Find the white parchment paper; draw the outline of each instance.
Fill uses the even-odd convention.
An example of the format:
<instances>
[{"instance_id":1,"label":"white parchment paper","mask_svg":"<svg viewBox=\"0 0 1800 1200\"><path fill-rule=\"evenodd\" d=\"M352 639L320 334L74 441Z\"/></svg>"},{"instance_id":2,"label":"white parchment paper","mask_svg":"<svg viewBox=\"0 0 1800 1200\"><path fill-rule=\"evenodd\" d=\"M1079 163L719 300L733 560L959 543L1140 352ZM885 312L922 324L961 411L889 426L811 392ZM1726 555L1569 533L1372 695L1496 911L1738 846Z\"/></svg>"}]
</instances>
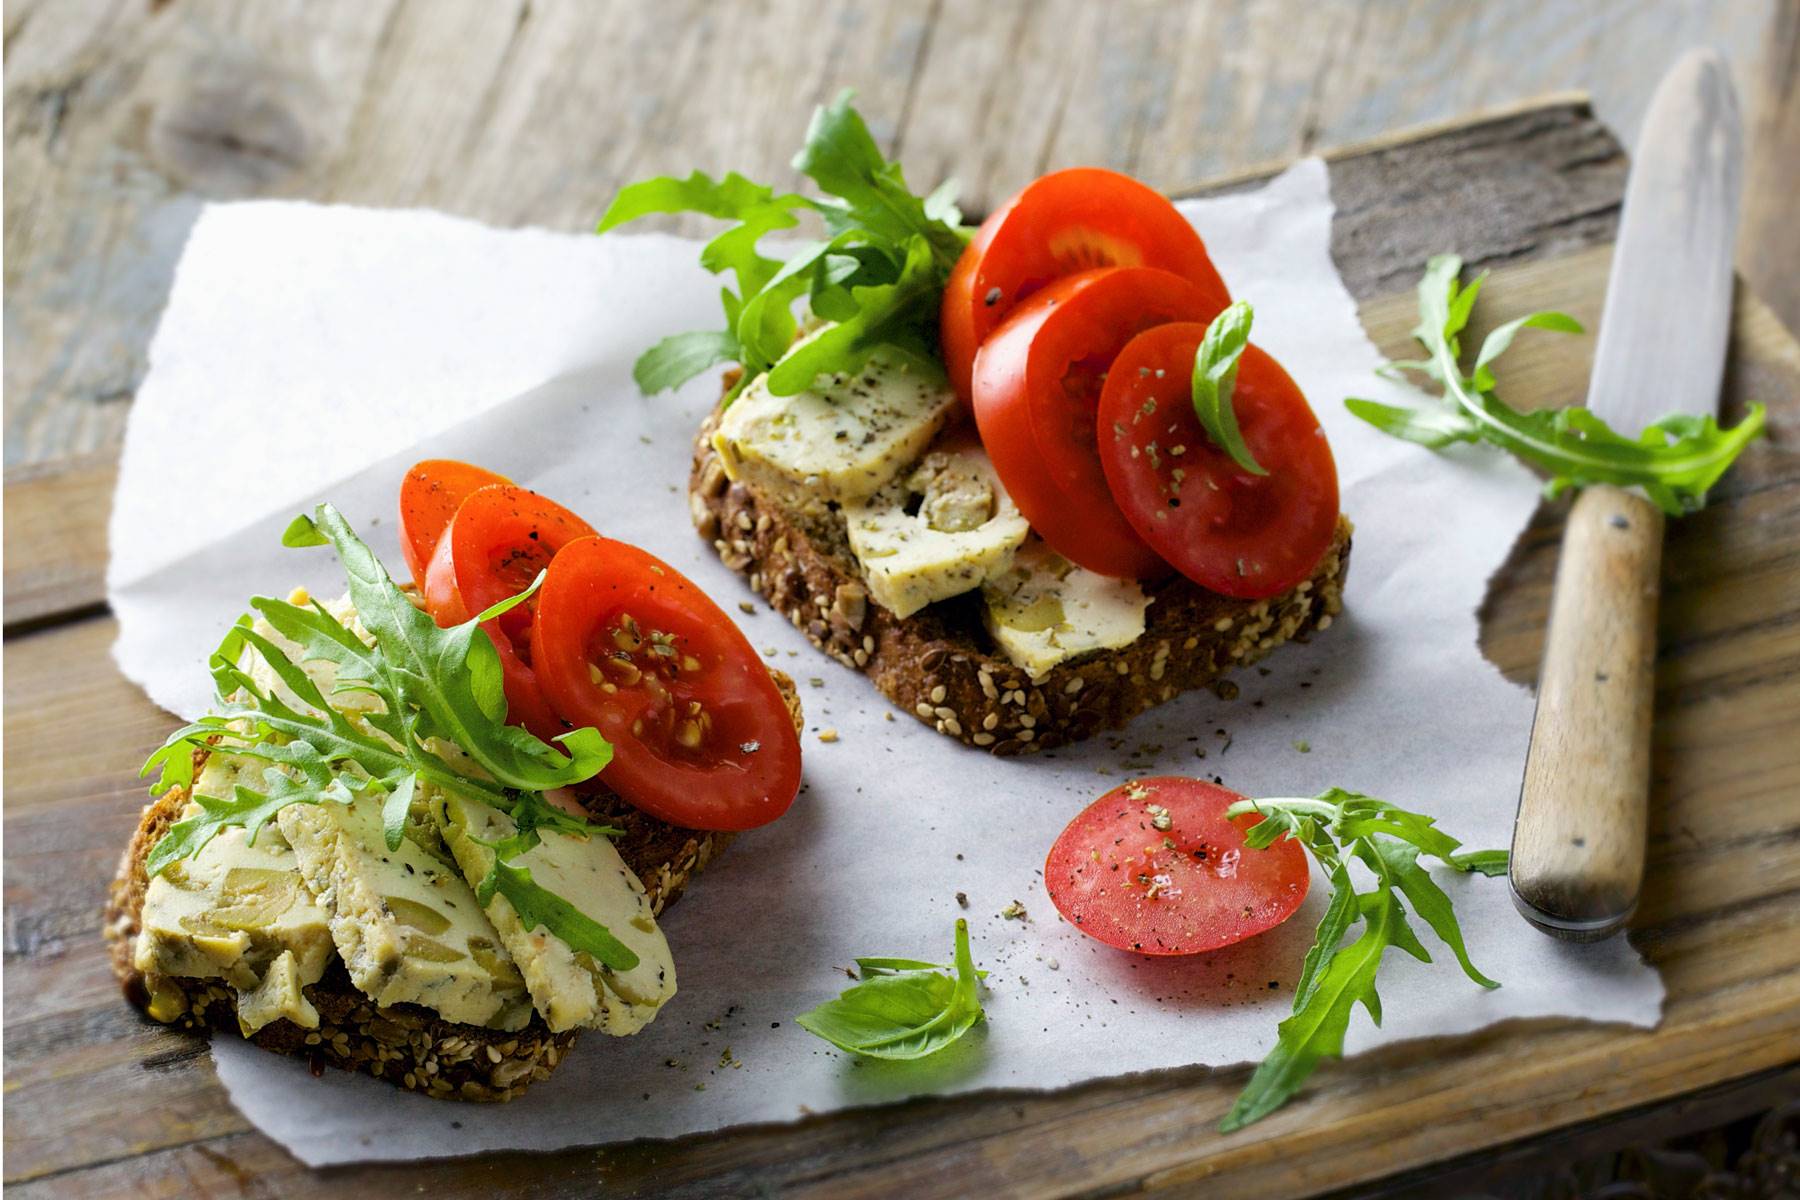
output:
<instances>
[{"instance_id":1,"label":"white parchment paper","mask_svg":"<svg viewBox=\"0 0 1800 1200\"><path fill-rule=\"evenodd\" d=\"M1257 1059L1268 1050L1325 896L1320 888L1287 926L1230 950L1178 961L1135 958L1099 946L1057 919L1040 870L1052 838L1083 805L1133 773L1215 774L1246 794L1298 794L1342 784L1430 811L1472 847L1506 846L1531 714L1530 695L1504 681L1476 649L1476 606L1535 502L1535 482L1506 458L1480 452L1437 456L1379 435L1344 412L1341 397L1419 398L1372 373L1380 361L1330 260L1327 171L1313 159L1254 193L1185 205L1235 294L1256 304L1255 336L1301 383L1331 436L1356 537L1343 616L1327 632L1241 675L1238 700L1191 694L1085 746L1027 759L996 760L942 738L889 707L864 678L823 657L766 606L738 619L754 643L800 680L810 728L839 731L831 745L808 733L805 792L780 823L744 836L666 918L681 990L654 1025L629 1040L589 1035L551 1081L506 1107L462 1106L424 1099L357 1075L309 1076L305 1065L220 1036L213 1050L232 1099L262 1129L310 1164L554 1147L685 1133L933 1092L1058 1086L1126 1072ZM117 661L162 706L192 716L208 703L204 657L251 593L342 589L330 552L281 550L280 528L313 499L331 498L395 567L394 501L401 472L420 456L468 458L516 477L677 564L732 611L751 595L690 529L684 490L691 435L717 393L710 378L652 400L639 396L628 375L635 354L660 335L716 321L716 286L683 239L502 232L438 215L249 202L206 209L184 254L130 423L112 529L111 601L121 623ZM1476 964L1505 985L1490 993L1466 981L1446 952L1432 968L1392 954L1384 967L1385 1030L1353 1020L1349 1048L1551 1014L1648 1026L1659 1018L1662 983L1622 940L1576 949L1535 934L1512 912L1502 880L1448 878ZM855 1062L796 1028L791 1018L848 985L843 968L858 954L945 958L963 892L978 961L991 969L986 1021L953 1050L915 1065ZM1029 919L998 917L1017 898Z\"/></svg>"}]
</instances>

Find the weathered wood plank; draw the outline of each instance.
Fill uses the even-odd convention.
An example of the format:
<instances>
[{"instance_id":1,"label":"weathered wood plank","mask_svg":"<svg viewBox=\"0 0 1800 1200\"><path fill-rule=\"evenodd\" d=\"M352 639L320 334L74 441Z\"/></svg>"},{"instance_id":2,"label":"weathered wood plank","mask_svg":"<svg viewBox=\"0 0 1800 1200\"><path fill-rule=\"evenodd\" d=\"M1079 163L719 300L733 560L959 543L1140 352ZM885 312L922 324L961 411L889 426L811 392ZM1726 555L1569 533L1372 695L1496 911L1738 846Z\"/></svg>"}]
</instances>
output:
<instances>
[{"instance_id":1,"label":"weathered wood plank","mask_svg":"<svg viewBox=\"0 0 1800 1200\"><path fill-rule=\"evenodd\" d=\"M1050 1094L930 1101L706 1138L467 1163L306 1173L245 1127L183 1037L139 1021L115 996L93 927L97 896L141 801L133 767L169 724L104 658L113 623L98 618L9 639L6 723L18 750L6 760L8 1061L14 1106L8 1123L9 1177L92 1194L165 1194L251 1172L265 1184L302 1195L390 1187L402 1178L448 1194L578 1194L598 1178L627 1192L871 1195L1019 1189L1053 1177L1066 1190L1190 1186L1205 1177L1209 1195L1299 1196L1485 1148L1790 1062L1800 1027L1800 763L1785 703L1800 669L1800 600L1790 583L1800 529L1800 350L1758 302L1742 301L1726 404L1732 416L1752 394L1775 402L1770 440L1751 449L1705 513L1674 525L1667 552L1649 882L1632 939L1663 970L1670 997L1663 1025L1652 1033L1546 1023L1486 1030L1464 1040L1396 1045L1325 1070L1300 1104L1240 1136L1222 1140L1210 1129L1245 1073L1184 1070ZM1510 677L1528 681L1535 670L1562 505L1546 506L1498 579L1484 614L1485 646ZM1497 271L1477 322L1547 304L1591 316L1609 260L1604 248ZM1520 348L1501 384L1515 398L1563 400L1585 373L1589 339L1540 336ZM1365 304L1365 325L1388 353L1403 352L1413 306L1404 295ZM88 1139L65 1136L89 1104L131 1114ZM108 712L109 739L96 747L83 716Z\"/></svg>"},{"instance_id":2,"label":"weathered wood plank","mask_svg":"<svg viewBox=\"0 0 1800 1200\"><path fill-rule=\"evenodd\" d=\"M808 107L845 86L858 87L878 133L919 181L957 175L975 209L990 205L1045 167L1090 161L1133 171L1162 188L1573 85L1594 89L1604 115L1630 132L1661 64L1697 39L1722 44L1767 135L1754 180L1746 272L1782 286L1800 234L1782 215L1796 184L1792 58L1800 35L1791 0L1771 28L1775 0L1708 6L1616 0L1577 6L1532 0L1494 0L1475 13L1449 0L1093 5L1070 0L951 0L926 6L887 0L765 0L739 5L619 0L277 0L66 0L53 6L9 4L6 31L6 459L15 464L114 447L181 244L202 202L252 195L433 207L497 223L585 229L621 182L654 171L733 167L782 181ZM1463 197L1464 226L1478 232L1484 189L1504 182L1486 178ZM1769 87L1753 89L1759 52Z\"/></svg>"},{"instance_id":3,"label":"weathered wood plank","mask_svg":"<svg viewBox=\"0 0 1800 1200\"><path fill-rule=\"evenodd\" d=\"M8 629L92 611L105 602L104 581L108 552L107 529L117 471L114 453L105 451L81 459L20 467L6 471L4 625Z\"/></svg>"}]
</instances>

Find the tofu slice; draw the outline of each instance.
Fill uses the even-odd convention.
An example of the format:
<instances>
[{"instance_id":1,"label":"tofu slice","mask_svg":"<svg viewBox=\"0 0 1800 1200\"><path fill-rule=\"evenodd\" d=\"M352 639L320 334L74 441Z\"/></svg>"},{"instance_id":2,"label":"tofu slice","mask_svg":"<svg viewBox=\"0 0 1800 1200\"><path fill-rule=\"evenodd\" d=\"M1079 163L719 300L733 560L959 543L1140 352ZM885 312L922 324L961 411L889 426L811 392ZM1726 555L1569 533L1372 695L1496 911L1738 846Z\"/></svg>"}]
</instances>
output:
<instances>
[{"instance_id":1,"label":"tofu slice","mask_svg":"<svg viewBox=\"0 0 1800 1200\"><path fill-rule=\"evenodd\" d=\"M916 460L955 413L958 401L947 385L920 374L899 356L878 352L858 375L821 377L810 391L777 397L767 390L766 375L752 382L725 411L713 440L728 475L805 508L828 501L843 503L865 500L889 483Z\"/></svg>"},{"instance_id":2,"label":"tofu slice","mask_svg":"<svg viewBox=\"0 0 1800 1200\"><path fill-rule=\"evenodd\" d=\"M983 585L984 624L1000 649L1035 680L1040 679L1061 663L1093 651L1125 647L1144 635L1149 599L1135 580L1110 578L1074 565L1034 536L1015 554L1011 569Z\"/></svg>"},{"instance_id":3,"label":"tofu slice","mask_svg":"<svg viewBox=\"0 0 1800 1200\"><path fill-rule=\"evenodd\" d=\"M430 1008L445 1019L514 1031L528 1023L533 1008L521 975L458 869L441 845L424 846L432 827L412 825L396 851L385 846L379 797L359 796L350 804L291 805L277 814L282 833L294 848L304 881L329 916L332 939L356 987L380 1005L411 1003Z\"/></svg>"},{"instance_id":4,"label":"tofu slice","mask_svg":"<svg viewBox=\"0 0 1800 1200\"><path fill-rule=\"evenodd\" d=\"M582 839L542 830L540 845L509 861L529 869L534 882L552 891L599 924L638 955L639 964L630 971L617 972L576 951L541 926L528 930L508 899L496 892L485 912L522 973L535 1005L553 1032L583 1026L621 1037L645 1027L676 991L675 967L666 939L656 923L643 886L606 837ZM468 881L485 878L496 857L488 844L513 836L517 827L509 816L481 802L442 792L435 801L446 842Z\"/></svg>"}]
</instances>

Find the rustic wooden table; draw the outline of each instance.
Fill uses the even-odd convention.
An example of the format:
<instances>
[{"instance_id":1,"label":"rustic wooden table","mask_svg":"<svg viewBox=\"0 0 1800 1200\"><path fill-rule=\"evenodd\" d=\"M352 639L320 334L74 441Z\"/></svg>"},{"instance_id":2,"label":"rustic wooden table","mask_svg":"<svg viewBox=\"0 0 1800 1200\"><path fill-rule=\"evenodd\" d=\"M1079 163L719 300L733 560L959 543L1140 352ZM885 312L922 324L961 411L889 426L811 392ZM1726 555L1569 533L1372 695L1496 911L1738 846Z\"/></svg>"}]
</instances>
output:
<instances>
[{"instance_id":1,"label":"rustic wooden table","mask_svg":"<svg viewBox=\"0 0 1800 1200\"><path fill-rule=\"evenodd\" d=\"M598 1182L625 1194L1087 1194L1158 1190L1222 1196L1314 1196L1370 1185L1390 1194L1448 1195L1454 1181L1753 1113L1800 1091L1800 752L1793 733L1800 662L1800 347L1748 289L1741 294L1725 406L1730 419L1752 398L1769 404L1771 434L1719 488L1713 507L1671 528L1662 619L1649 888L1630 935L1669 986L1663 1023L1652 1032L1542 1021L1492 1028L1462 1039L1397 1045L1325 1068L1295 1106L1230 1139L1212 1129L1247 1072L1184 1070L1066 1090L919 1102L668 1142L426 1165L307 1171L248 1126L226 1098L199 1043L144 1021L122 1003L106 967L96 924L99 896L143 798L135 767L173 724L112 668L101 578L112 472L110 452L9 472L6 485L5 658L6 1182L22 1195L369 1195L418 1190L447 1195L586 1195ZM1334 252L1378 344L1399 354L1413 319L1409 289L1426 254L1453 247L1498 269L1482 311L1505 314L1544 304L1596 318L1626 164L1617 142L1578 100L1563 100L1352 148L1333 158ZM657 107L623 108L615 95L657 95L642 80L705 62L705 47L680 41L585 93L448 95L393 93L331 136L366 140L395 121L416 123L418 152L391 169L418 171L416 197L447 186L445 161L490 162L470 175L496 211L522 218L561 204L554 173L524 176L515 202L494 170L543 109L574 105L658 126ZM91 75L99 100L200 172L238 171L245 192L310 171L309 131L340 118L293 106L305 83L254 76L189 46L195 89L277 88L249 125L207 126L215 108L127 113L144 77L127 68ZM1516 681L1533 678L1562 514L1548 506L1524 535L1483 608L1483 648ZM667 163L621 144L606 170L625 177L654 166L739 162L736 139L755 137L765 160L793 140L794 112L754 113L722 110L719 144ZM1513 399L1565 404L1580 398L1591 340L1541 338L1504 376ZM67 279L103 318L155 319L114 272L80 282L79 211L20 215L58 231ZM123 208L110 193L84 215L105 262L160 255L153 201ZM977 189L985 197L1039 162L1006 157L1019 131L983 134L994 164ZM67 325L61 380L92 381L104 373ZM521 25L519 54L581 53L567 27L542 35ZM338 51L383 61L343 5ZM881 80L864 85L873 108L904 112L912 91ZM7 198L10 422L15 202ZM385 39L419 39L410 10L386 9ZM8 88L18 7L43 20L43 5L8 6ZM605 197L586 194L562 225L580 225ZM172 69L168 47L133 61L145 71ZM975 56L944 77L964 80L994 67ZM113 14L134 33L148 17L136 5ZM486 7L461 10L478 46ZM842 32L830 44L853 56L862 42ZM367 181L315 194L367 196ZM955 10L923 25L941 38ZM82 26L60 52L80 58ZM96 156L99 138L64 153ZM16 142L9 94L8 167Z\"/></svg>"}]
</instances>

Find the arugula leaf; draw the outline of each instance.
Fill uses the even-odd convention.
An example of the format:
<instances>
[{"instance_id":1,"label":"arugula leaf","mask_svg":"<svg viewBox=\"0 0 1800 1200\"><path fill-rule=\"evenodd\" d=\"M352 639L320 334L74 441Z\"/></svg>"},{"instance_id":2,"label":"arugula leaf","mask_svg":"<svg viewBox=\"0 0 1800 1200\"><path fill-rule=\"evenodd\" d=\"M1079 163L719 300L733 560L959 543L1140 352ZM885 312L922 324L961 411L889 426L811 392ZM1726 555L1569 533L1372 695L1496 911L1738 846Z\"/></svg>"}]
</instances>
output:
<instances>
[{"instance_id":1,"label":"arugula leaf","mask_svg":"<svg viewBox=\"0 0 1800 1200\"><path fill-rule=\"evenodd\" d=\"M1255 475L1267 475L1244 442L1235 414L1233 399L1238 364L1248 340L1254 312L1247 301L1235 301L1210 323L1196 354L1192 375L1192 401L1197 415L1209 438L1241 468Z\"/></svg>"},{"instance_id":2,"label":"arugula leaf","mask_svg":"<svg viewBox=\"0 0 1800 1200\"><path fill-rule=\"evenodd\" d=\"M1635 439L1619 434L1584 406L1522 412L1499 400L1491 365L1511 344L1520 330L1528 328L1581 333L1582 326L1564 313L1538 312L1510 321L1491 332L1477 354L1473 374L1462 375L1459 334L1465 329L1485 275L1464 286L1459 281L1463 261L1453 254L1432 257L1418 287L1421 322L1412 333L1429 354L1425 361L1390 363L1391 368L1423 374L1442 386L1445 407L1435 410L1409 410L1354 397L1345 401L1350 412L1384 432L1435 449L1458 442L1489 442L1548 473L1547 496L1596 483L1637 486L1668 515L1681 516L1704 507L1707 493L1749 443L1762 434L1767 413L1756 403L1735 428L1721 429L1713 415L1671 414L1648 425Z\"/></svg>"},{"instance_id":3,"label":"arugula leaf","mask_svg":"<svg viewBox=\"0 0 1800 1200\"><path fill-rule=\"evenodd\" d=\"M921 1059L958 1041L983 1015L978 993L982 975L972 962L966 920L958 919L955 930L954 979L934 964L899 958L857 959L865 981L795 1019L802 1028L846 1051L870 1057L898 1060Z\"/></svg>"},{"instance_id":4,"label":"arugula leaf","mask_svg":"<svg viewBox=\"0 0 1800 1200\"><path fill-rule=\"evenodd\" d=\"M389 705L389 713L407 712L413 740L438 738L458 746L502 786L532 791L572 785L595 775L610 761L611 748L595 728L577 729L559 738L560 751L519 727L507 725L498 654L479 622L487 615L444 629L397 588L379 561L332 505L320 505L312 518L317 530L333 544L346 570L351 600L364 627L373 635L398 705Z\"/></svg>"},{"instance_id":5,"label":"arugula leaf","mask_svg":"<svg viewBox=\"0 0 1800 1200\"><path fill-rule=\"evenodd\" d=\"M281 540L290 547L333 546L345 566L353 605L369 641L319 605L255 597L250 606L293 651L258 630L248 614L232 626L211 659L216 712L175 732L146 762L141 774L158 773L152 794L195 784L193 759L199 749L264 763L265 792L236 784L231 799L191 793L198 812L175 823L146 857L150 876L200 851L225 828L243 827L250 842L282 808L294 803L350 803L359 795L381 795L384 839L390 849L399 847L420 784L466 795L508 813L516 832L495 846L496 861L476 890L484 906L497 891L511 902L529 929L540 927L617 971L636 967L638 957L601 925L532 879L529 869L508 862L540 843L542 829L576 838L619 834L547 803L541 791L589 779L610 761L611 748L594 728L578 730L559 738L560 750L505 722L507 712L498 653L482 625L530 598L543 579L458 626L442 630L407 598L337 510L325 504L290 523ZM436 746L453 744L480 769L473 774L452 766ZM329 694L301 664L330 663L334 670ZM351 693L367 694L379 703L346 711L331 700ZM275 681L266 687L247 664L258 658Z\"/></svg>"},{"instance_id":6,"label":"arugula leaf","mask_svg":"<svg viewBox=\"0 0 1800 1200\"><path fill-rule=\"evenodd\" d=\"M1506 871L1507 851L1456 852L1461 843L1435 827L1435 819L1360 793L1334 788L1314 797L1244 800L1227 808L1227 817L1258 813L1263 819L1245 831L1246 846L1259 850L1287 837L1304 845L1331 880L1332 896L1303 964L1291 1015L1279 1025L1277 1042L1221 1122L1221 1132L1231 1132L1276 1111L1292 1097L1324 1058L1341 1055L1347 1027L1357 1003L1380 1025L1381 1005L1375 982L1383 952L1391 945L1425 963L1432 960L1409 923L1408 907L1451 949L1467 977L1486 988L1500 986L1473 966L1449 897L1417 862L1421 853L1431 854L1458 871L1498 874ZM1348 865L1352 858L1366 866L1376 882L1372 890L1358 893ZM1346 945L1343 939L1360 924L1362 930Z\"/></svg>"},{"instance_id":7,"label":"arugula leaf","mask_svg":"<svg viewBox=\"0 0 1800 1200\"><path fill-rule=\"evenodd\" d=\"M535 883L528 867L516 867L497 858L488 873L476 888L477 901L485 908L497 892L513 906L527 931L542 927L577 951L589 953L595 960L616 971L629 971L639 964L639 957L607 929L555 894Z\"/></svg>"},{"instance_id":8,"label":"arugula leaf","mask_svg":"<svg viewBox=\"0 0 1800 1200\"><path fill-rule=\"evenodd\" d=\"M653 213L690 212L735 223L702 248L701 265L714 274L733 273L737 289L722 288L725 329L666 337L638 360L633 376L646 395L679 385L717 363L736 360L744 370L733 394L767 372L769 390L780 396L805 390L819 374L858 372L879 347L894 347L925 369L936 370L937 307L948 276L968 240L948 183L922 199L909 190L899 163L885 159L846 91L815 112L794 167L821 188L822 197L781 194L733 173L718 181L698 171L686 178L660 177L629 185L615 198L597 226L601 233ZM807 215L823 223L829 238L798 246L783 262L758 249L764 235L795 227ZM798 346L794 305L803 299L814 319L836 323Z\"/></svg>"}]
</instances>

